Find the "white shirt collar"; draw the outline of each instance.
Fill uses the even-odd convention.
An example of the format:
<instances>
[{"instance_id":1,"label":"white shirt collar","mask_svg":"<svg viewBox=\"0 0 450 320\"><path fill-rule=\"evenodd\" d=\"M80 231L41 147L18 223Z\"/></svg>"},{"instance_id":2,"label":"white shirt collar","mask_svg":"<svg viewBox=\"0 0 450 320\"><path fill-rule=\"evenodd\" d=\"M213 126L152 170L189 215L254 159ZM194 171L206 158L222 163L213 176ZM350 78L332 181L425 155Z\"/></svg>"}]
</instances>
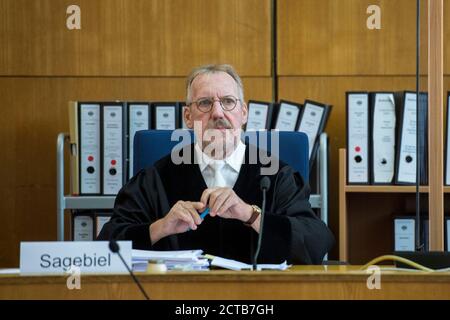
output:
<instances>
[{"instance_id":1,"label":"white shirt collar","mask_svg":"<svg viewBox=\"0 0 450 320\"><path fill-rule=\"evenodd\" d=\"M194 147L196 160L199 166L201 172L203 172L210 163L214 161L223 161L231 167L234 171L239 172L245 156L246 146L240 139L237 146L230 156L222 160L217 160L210 158L207 154L203 153L197 142Z\"/></svg>"}]
</instances>

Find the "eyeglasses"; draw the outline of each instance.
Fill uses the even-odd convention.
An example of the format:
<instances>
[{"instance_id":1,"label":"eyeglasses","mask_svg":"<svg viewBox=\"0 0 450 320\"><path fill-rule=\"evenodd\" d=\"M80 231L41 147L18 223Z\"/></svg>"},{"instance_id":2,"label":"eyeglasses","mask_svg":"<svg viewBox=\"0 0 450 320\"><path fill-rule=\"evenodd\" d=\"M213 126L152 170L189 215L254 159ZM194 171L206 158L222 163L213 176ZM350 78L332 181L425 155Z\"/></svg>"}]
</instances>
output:
<instances>
[{"instance_id":1,"label":"eyeglasses","mask_svg":"<svg viewBox=\"0 0 450 320\"><path fill-rule=\"evenodd\" d=\"M202 98L196 101L189 103L188 106L192 105L190 104L195 104L200 111L206 113L210 112L215 101L219 101L221 106L224 111L231 111L236 107L237 103L237 102L241 100L232 96L223 96L225 97L220 97L218 100L213 98Z\"/></svg>"}]
</instances>

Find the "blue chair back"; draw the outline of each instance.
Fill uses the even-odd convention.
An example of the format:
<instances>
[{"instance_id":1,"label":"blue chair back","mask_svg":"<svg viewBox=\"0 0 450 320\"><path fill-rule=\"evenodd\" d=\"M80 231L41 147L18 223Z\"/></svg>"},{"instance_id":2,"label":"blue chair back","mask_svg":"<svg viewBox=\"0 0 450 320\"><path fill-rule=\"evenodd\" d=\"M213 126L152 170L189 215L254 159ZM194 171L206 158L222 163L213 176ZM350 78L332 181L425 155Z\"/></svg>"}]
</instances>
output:
<instances>
[{"instance_id":1,"label":"blue chair back","mask_svg":"<svg viewBox=\"0 0 450 320\"><path fill-rule=\"evenodd\" d=\"M143 130L137 132L134 139L134 155L133 172L136 173L141 169L152 165L164 156L170 154L174 147L180 148L194 141L194 136L192 131L184 130L176 130L184 134L183 138L179 138L171 142L172 130ZM292 167L301 174L305 181L309 181L309 170L308 139L306 134L302 132L291 132L279 131L279 158ZM243 139L268 151L272 151L271 141L274 141L272 136L275 132L270 132L270 137L266 139L262 140L261 135L267 132L256 131L243 133Z\"/></svg>"}]
</instances>

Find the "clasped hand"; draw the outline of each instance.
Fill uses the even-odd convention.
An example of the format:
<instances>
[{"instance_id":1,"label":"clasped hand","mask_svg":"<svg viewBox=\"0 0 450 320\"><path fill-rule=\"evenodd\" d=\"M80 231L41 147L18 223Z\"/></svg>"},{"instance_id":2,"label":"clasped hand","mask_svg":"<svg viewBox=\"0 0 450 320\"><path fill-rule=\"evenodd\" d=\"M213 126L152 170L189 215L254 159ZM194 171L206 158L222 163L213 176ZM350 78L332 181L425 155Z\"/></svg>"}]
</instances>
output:
<instances>
[{"instance_id":1,"label":"clasped hand","mask_svg":"<svg viewBox=\"0 0 450 320\"><path fill-rule=\"evenodd\" d=\"M217 216L227 219L236 219L244 222L248 220L252 213L252 207L237 196L233 189L226 187L219 187L215 188L209 188L204 191L199 202L183 201L179 201L172 207L167 215L162 219L166 235L182 233L188 231L189 229L194 230L203 222L199 214L209 206L211 218Z\"/></svg>"}]
</instances>

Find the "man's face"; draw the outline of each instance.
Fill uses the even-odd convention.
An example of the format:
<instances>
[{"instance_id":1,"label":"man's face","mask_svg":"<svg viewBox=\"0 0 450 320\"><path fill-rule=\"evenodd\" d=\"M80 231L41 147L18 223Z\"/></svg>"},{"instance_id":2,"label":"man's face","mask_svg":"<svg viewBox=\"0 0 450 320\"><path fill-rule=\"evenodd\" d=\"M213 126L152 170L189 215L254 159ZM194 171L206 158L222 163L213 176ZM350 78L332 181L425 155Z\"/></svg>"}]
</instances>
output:
<instances>
[{"instance_id":1,"label":"man's face","mask_svg":"<svg viewBox=\"0 0 450 320\"><path fill-rule=\"evenodd\" d=\"M199 75L193 80L191 88L192 102L205 98L211 98L215 100L210 111L206 113L199 110L195 103L185 109L184 115L186 124L190 129L194 128L197 137L202 137L203 145L208 146L211 142L210 136L215 136L214 144L222 143L225 148L231 147L231 151L234 151L234 146L241 133L241 128L247 121L247 117L248 113L246 104L242 101L238 101L236 107L230 111L226 111L222 109L219 99L225 96L232 96L239 99L237 83L231 76L224 72L217 72L213 73ZM230 154L228 148L225 154Z\"/></svg>"}]
</instances>

